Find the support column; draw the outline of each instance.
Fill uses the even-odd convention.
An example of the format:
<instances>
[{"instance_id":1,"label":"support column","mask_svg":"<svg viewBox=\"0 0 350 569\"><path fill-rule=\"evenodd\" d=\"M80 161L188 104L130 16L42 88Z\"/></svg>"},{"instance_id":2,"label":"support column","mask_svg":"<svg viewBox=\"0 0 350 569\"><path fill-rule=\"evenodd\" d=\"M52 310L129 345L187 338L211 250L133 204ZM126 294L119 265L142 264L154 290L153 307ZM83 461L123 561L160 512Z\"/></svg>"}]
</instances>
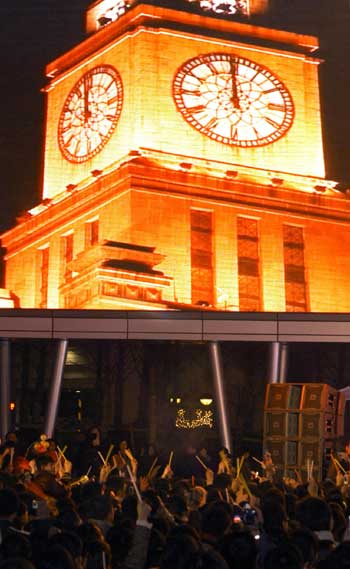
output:
<instances>
[{"instance_id":1,"label":"support column","mask_svg":"<svg viewBox=\"0 0 350 569\"><path fill-rule=\"evenodd\" d=\"M279 376L279 383L286 383L288 364L288 344L286 343L281 343L280 355Z\"/></svg>"},{"instance_id":2,"label":"support column","mask_svg":"<svg viewBox=\"0 0 350 569\"><path fill-rule=\"evenodd\" d=\"M231 454L232 450L229 417L223 374L220 349L219 343L216 341L210 343L210 352L214 381L214 387L219 420L221 444L228 449Z\"/></svg>"},{"instance_id":3,"label":"support column","mask_svg":"<svg viewBox=\"0 0 350 569\"><path fill-rule=\"evenodd\" d=\"M50 438L53 436L58 410L59 403L60 399L64 368L68 344L68 339L59 340L54 370L50 390L44 428L44 433Z\"/></svg>"},{"instance_id":4,"label":"support column","mask_svg":"<svg viewBox=\"0 0 350 569\"><path fill-rule=\"evenodd\" d=\"M280 349L281 345L280 342L272 342L270 345L269 371L268 376L268 383L272 384L273 383L279 383L280 354Z\"/></svg>"},{"instance_id":5,"label":"support column","mask_svg":"<svg viewBox=\"0 0 350 569\"><path fill-rule=\"evenodd\" d=\"M1 339L0 342L0 408L1 412L0 423L0 431L1 440L3 441L7 433L10 429L10 411L9 407L10 403L10 339Z\"/></svg>"},{"instance_id":6,"label":"support column","mask_svg":"<svg viewBox=\"0 0 350 569\"><path fill-rule=\"evenodd\" d=\"M270 345L270 355L269 368L268 381L271 385L271 383L285 383L287 375L288 349L288 344L279 342L272 342Z\"/></svg>"}]
</instances>

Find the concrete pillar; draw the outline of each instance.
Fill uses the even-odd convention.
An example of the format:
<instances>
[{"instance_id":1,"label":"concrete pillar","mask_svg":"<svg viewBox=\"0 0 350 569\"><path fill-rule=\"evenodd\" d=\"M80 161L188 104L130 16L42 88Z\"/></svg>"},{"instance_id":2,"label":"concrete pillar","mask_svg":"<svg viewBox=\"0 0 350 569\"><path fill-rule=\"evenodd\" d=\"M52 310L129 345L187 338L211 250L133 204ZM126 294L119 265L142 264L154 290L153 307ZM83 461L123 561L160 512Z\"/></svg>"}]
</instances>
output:
<instances>
[{"instance_id":1,"label":"concrete pillar","mask_svg":"<svg viewBox=\"0 0 350 569\"><path fill-rule=\"evenodd\" d=\"M279 377L280 355L280 342L272 342L270 345L269 366L268 379L268 383L272 384L273 383L279 383Z\"/></svg>"},{"instance_id":2,"label":"concrete pillar","mask_svg":"<svg viewBox=\"0 0 350 569\"><path fill-rule=\"evenodd\" d=\"M54 432L60 398L66 356L68 344L68 340L64 339L59 341L58 344L57 352L54 370L50 388L49 396L44 428L44 433L50 438L52 437Z\"/></svg>"},{"instance_id":3,"label":"concrete pillar","mask_svg":"<svg viewBox=\"0 0 350 569\"><path fill-rule=\"evenodd\" d=\"M285 383L287 375L288 348L288 343L272 342L270 345L270 357L269 366L268 381L271 385L271 383Z\"/></svg>"},{"instance_id":4,"label":"concrete pillar","mask_svg":"<svg viewBox=\"0 0 350 569\"><path fill-rule=\"evenodd\" d=\"M286 343L281 343L280 355L279 376L279 383L286 383L287 374L288 362L288 344Z\"/></svg>"},{"instance_id":5,"label":"concrete pillar","mask_svg":"<svg viewBox=\"0 0 350 569\"><path fill-rule=\"evenodd\" d=\"M10 411L9 407L10 403L10 339L0 339L0 407L1 411L0 424L0 431L1 440L4 441L5 436L10 429Z\"/></svg>"},{"instance_id":6,"label":"concrete pillar","mask_svg":"<svg viewBox=\"0 0 350 569\"><path fill-rule=\"evenodd\" d=\"M221 444L228 449L231 454L232 450L229 417L224 381L221 358L220 347L218 341L214 341L210 343L210 352L214 383L215 395L215 400L217 407L219 420L219 424Z\"/></svg>"}]
</instances>

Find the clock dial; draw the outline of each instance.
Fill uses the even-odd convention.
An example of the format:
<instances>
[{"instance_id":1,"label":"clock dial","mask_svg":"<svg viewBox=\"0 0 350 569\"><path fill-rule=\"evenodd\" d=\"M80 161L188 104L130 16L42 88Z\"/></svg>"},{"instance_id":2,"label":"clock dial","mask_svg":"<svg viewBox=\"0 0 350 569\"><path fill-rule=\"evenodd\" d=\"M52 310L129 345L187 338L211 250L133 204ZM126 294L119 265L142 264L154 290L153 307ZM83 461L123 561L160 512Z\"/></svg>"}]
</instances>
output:
<instances>
[{"instance_id":1,"label":"clock dial","mask_svg":"<svg viewBox=\"0 0 350 569\"><path fill-rule=\"evenodd\" d=\"M58 128L58 140L60 149L64 157L70 162L79 163L86 161L98 153L107 143L115 128L121 112L123 99L123 89L120 75L112 66L105 65L94 68L83 75L70 92L65 102L60 116Z\"/></svg>"},{"instance_id":2,"label":"clock dial","mask_svg":"<svg viewBox=\"0 0 350 569\"><path fill-rule=\"evenodd\" d=\"M187 122L202 133L219 142L234 146L251 147L267 145L281 138L291 127L294 115L294 106L290 93L281 81L266 67L241 57L224 53L214 53L199 56L186 62L176 73L173 84L173 95L177 108Z\"/></svg>"}]
</instances>

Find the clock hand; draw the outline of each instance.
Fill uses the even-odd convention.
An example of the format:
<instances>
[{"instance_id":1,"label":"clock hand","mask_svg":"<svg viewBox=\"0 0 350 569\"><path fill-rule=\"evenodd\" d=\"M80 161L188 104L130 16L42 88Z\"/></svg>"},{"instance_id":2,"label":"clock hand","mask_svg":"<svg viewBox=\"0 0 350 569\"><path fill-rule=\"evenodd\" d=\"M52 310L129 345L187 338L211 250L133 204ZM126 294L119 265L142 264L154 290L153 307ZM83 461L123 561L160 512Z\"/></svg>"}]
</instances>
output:
<instances>
[{"instance_id":1,"label":"clock hand","mask_svg":"<svg viewBox=\"0 0 350 569\"><path fill-rule=\"evenodd\" d=\"M233 59L231 59L230 62L231 75L232 89L232 98L231 98L234 108L239 109L240 109L240 102L238 94L237 80L237 76L236 74L237 70L237 66Z\"/></svg>"},{"instance_id":2,"label":"clock hand","mask_svg":"<svg viewBox=\"0 0 350 569\"><path fill-rule=\"evenodd\" d=\"M87 123L90 116L89 109L89 105L88 94L89 92L88 87L87 80L85 77L84 82L84 121L85 125Z\"/></svg>"}]
</instances>

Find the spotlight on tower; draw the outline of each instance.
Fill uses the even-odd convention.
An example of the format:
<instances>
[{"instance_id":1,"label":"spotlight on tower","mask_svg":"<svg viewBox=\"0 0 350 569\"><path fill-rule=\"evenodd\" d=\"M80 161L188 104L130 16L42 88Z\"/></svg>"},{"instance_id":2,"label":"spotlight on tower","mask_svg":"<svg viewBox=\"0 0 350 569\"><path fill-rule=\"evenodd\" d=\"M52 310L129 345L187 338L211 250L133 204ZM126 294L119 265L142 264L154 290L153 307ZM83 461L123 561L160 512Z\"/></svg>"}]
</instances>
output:
<instances>
[{"instance_id":1,"label":"spotlight on tower","mask_svg":"<svg viewBox=\"0 0 350 569\"><path fill-rule=\"evenodd\" d=\"M103 171L98 169L93 169L95 170L91 171L92 176L96 178L102 175Z\"/></svg>"}]
</instances>

